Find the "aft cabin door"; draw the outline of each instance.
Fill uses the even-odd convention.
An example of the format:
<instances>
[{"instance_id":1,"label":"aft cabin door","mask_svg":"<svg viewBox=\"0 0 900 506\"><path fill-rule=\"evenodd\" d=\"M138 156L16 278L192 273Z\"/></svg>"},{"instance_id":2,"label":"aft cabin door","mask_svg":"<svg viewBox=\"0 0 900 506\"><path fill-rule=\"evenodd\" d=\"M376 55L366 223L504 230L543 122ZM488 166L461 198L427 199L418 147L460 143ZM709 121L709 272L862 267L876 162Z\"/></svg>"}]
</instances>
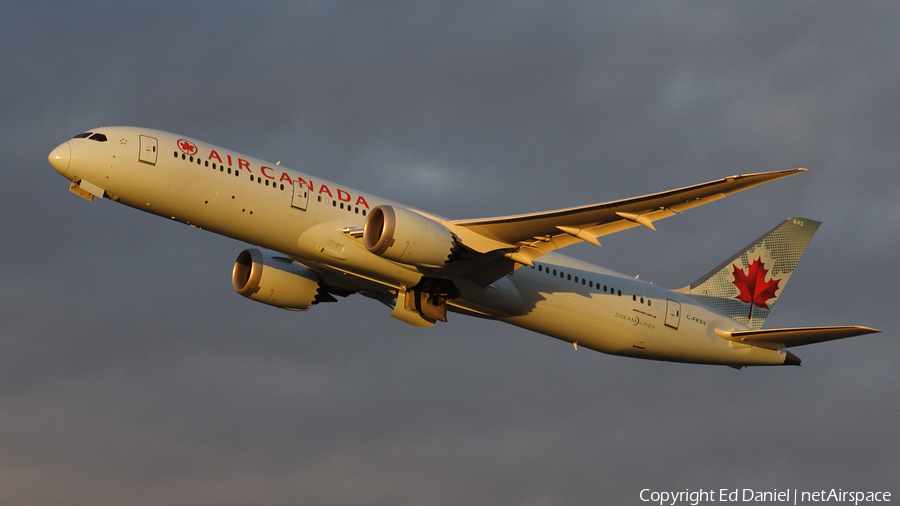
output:
<instances>
[{"instance_id":1,"label":"aft cabin door","mask_svg":"<svg viewBox=\"0 0 900 506\"><path fill-rule=\"evenodd\" d=\"M673 328L678 329L679 324L680 320L680 315L681 307L680 303L672 300L667 300L667 310L665 322L665 325Z\"/></svg>"},{"instance_id":2,"label":"aft cabin door","mask_svg":"<svg viewBox=\"0 0 900 506\"><path fill-rule=\"evenodd\" d=\"M158 142L156 138L140 135L140 148L139 161L153 165L155 165L157 160Z\"/></svg>"},{"instance_id":3,"label":"aft cabin door","mask_svg":"<svg viewBox=\"0 0 900 506\"><path fill-rule=\"evenodd\" d=\"M305 211L307 208L310 190L307 186L294 179L293 184L293 190L292 207L297 208Z\"/></svg>"}]
</instances>

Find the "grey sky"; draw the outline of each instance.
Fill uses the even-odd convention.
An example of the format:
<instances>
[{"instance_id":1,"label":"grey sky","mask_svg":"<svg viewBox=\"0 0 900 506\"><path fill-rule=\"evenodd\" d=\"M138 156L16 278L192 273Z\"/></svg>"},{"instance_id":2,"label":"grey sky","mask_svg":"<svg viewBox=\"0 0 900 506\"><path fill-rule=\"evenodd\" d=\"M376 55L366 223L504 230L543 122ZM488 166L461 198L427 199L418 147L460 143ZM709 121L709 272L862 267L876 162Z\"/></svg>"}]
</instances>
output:
<instances>
[{"instance_id":1,"label":"grey sky","mask_svg":"<svg viewBox=\"0 0 900 506\"><path fill-rule=\"evenodd\" d=\"M898 495L898 432L897 249L900 244L900 30L900 7L895 3L641 2L537 2L311 2L293 4L65 2L0 3L0 144L5 155L0 288L0 496L3 504L462 504L505 505L638 504L640 489L780 488L888 490ZM544 210L641 195L740 173L807 167L809 171L662 221L656 233L641 228L604 238L602 249L576 245L565 253L670 287L685 286L787 216L801 216L824 221L766 326L858 324L880 328L883 334L795 349L804 367L736 370L609 357L503 324L451 315L451 322L423 331L395 321L383 305L356 295L300 314L276 310L236 296L230 285L230 266L244 245L111 203L78 199L46 161L49 151L71 135L101 125L142 125L198 138L456 219Z\"/></svg>"}]
</instances>

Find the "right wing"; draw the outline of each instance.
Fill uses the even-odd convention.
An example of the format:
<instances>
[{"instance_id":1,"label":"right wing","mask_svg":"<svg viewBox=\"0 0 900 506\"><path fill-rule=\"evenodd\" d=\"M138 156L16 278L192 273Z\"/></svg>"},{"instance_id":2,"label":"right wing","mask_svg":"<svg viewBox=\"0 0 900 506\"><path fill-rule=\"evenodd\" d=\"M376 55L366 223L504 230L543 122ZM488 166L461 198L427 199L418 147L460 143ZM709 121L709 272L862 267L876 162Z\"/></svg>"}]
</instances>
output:
<instances>
[{"instance_id":1,"label":"right wing","mask_svg":"<svg viewBox=\"0 0 900 506\"><path fill-rule=\"evenodd\" d=\"M758 185L802 172L807 170L800 168L790 170L734 176L684 188L627 199L573 208L511 216L445 222L466 248L484 256L472 263L466 275L485 285L491 282L490 278L498 279L503 271L510 272L516 265L495 266L481 276L474 276L475 272L506 259L521 265L533 265L533 260L548 252L582 241L598 245L598 237L642 225L655 230L653 222Z\"/></svg>"}]
</instances>

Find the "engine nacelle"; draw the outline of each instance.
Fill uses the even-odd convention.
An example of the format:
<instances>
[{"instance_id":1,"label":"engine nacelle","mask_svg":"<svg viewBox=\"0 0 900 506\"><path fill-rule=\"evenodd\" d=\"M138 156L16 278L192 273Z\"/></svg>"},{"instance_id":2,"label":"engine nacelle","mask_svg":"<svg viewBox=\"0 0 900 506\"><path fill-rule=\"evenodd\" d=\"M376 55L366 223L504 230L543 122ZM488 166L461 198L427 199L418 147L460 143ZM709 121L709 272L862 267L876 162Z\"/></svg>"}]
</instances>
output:
<instances>
[{"instance_id":1,"label":"engine nacelle","mask_svg":"<svg viewBox=\"0 0 900 506\"><path fill-rule=\"evenodd\" d=\"M407 264L431 268L439 268L445 265L454 251L456 243L452 234L443 225L410 210L388 206L376 206L369 214L365 223L363 237L365 247L371 252L388 259Z\"/></svg>"},{"instance_id":2,"label":"engine nacelle","mask_svg":"<svg viewBox=\"0 0 900 506\"><path fill-rule=\"evenodd\" d=\"M256 249L248 249L240 253L233 267L232 278L233 288L241 295L265 304L285 309L296 310L304 310L322 300L334 300L322 288L316 273L290 259L273 252Z\"/></svg>"}]
</instances>

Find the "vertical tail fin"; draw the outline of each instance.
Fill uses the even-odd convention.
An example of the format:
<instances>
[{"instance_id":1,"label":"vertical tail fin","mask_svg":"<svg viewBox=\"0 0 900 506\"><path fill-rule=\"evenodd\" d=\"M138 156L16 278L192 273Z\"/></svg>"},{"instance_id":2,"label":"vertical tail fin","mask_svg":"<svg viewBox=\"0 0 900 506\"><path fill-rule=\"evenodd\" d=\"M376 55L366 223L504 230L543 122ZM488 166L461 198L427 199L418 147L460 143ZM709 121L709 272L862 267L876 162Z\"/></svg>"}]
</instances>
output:
<instances>
[{"instance_id":1,"label":"vertical tail fin","mask_svg":"<svg viewBox=\"0 0 900 506\"><path fill-rule=\"evenodd\" d=\"M813 220L792 217L752 243L746 248L689 286L677 291L687 294L690 298L757 330L761 328L805 250L809 242L821 223Z\"/></svg>"}]
</instances>

